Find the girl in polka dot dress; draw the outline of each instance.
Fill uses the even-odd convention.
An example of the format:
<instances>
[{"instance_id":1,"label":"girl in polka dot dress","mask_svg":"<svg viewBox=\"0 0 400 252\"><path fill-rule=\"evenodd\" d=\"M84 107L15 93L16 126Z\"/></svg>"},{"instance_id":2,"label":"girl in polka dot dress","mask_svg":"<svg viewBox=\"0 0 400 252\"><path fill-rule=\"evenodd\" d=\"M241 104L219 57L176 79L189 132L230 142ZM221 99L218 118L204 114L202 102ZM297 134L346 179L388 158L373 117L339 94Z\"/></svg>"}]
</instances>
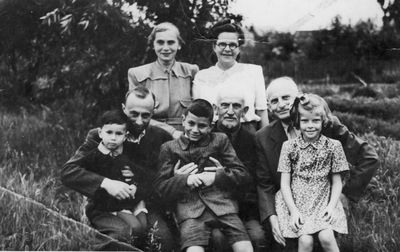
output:
<instances>
[{"instance_id":1,"label":"girl in polka dot dress","mask_svg":"<svg viewBox=\"0 0 400 252\"><path fill-rule=\"evenodd\" d=\"M341 173L349 169L343 149L339 141L320 135L323 124L328 122L330 116L329 109L324 108L325 101L317 95L310 94L296 98L292 110L293 121L296 128L300 129L301 135L296 138L283 143L278 169L281 174L281 189L276 195L276 210L282 235L287 238L298 238L298 251L312 251L313 247L314 237L318 237L324 251L339 251L334 235L334 231L347 234L347 223L343 207L339 199L343 185L341 177Z\"/></svg>"}]
</instances>

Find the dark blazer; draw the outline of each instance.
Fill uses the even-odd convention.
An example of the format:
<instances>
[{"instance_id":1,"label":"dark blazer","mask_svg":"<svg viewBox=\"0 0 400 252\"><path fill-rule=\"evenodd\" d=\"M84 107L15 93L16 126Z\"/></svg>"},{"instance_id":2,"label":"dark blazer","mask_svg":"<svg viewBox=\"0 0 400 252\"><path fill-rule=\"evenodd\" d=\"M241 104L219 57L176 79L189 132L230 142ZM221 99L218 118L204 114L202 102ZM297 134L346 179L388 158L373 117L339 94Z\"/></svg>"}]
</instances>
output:
<instances>
[{"instance_id":1,"label":"dark blazer","mask_svg":"<svg viewBox=\"0 0 400 252\"><path fill-rule=\"evenodd\" d=\"M155 183L156 190L165 198L172 202L176 203L176 210L178 221L181 222L190 218L198 218L207 207L218 216L234 213L238 213L238 208L237 203L234 199L232 193L234 189L248 182L249 176L245 168L237 156L229 140L225 134L221 133L211 133L205 138L198 142L191 142L184 136L179 137L181 138L166 143L162 146L160 156L160 173ZM214 184L210 186L191 189L187 184L187 179L190 174L174 175L174 167L178 160L181 160L181 166L191 162L198 163L200 159L206 159L211 156L220 161L225 168L217 171ZM213 163L207 163L206 166L213 166Z\"/></svg>"},{"instance_id":2,"label":"dark blazer","mask_svg":"<svg viewBox=\"0 0 400 252\"><path fill-rule=\"evenodd\" d=\"M102 188L96 191L94 197L90 197L88 201L87 210L88 211L95 209L108 212L119 211L124 209L128 209L132 210L133 208L139 201L147 199L147 190L143 190L143 184L145 180L145 175L144 170L131 162L125 153L129 151L129 143L125 142L124 145L124 153L115 157L111 157L110 155L106 155L102 153L96 148L89 152L89 153L76 160L76 164L83 167L87 170L108 178L113 180L124 181L124 177L122 175L122 169L128 167L134 174L132 183L138 187L134 199L119 200L111 196Z\"/></svg>"},{"instance_id":3,"label":"dark blazer","mask_svg":"<svg viewBox=\"0 0 400 252\"><path fill-rule=\"evenodd\" d=\"M91 153L92 150L96 149L101 140L98 135L98 129L92 129L89 132L84 142L62 168L61 177L63 184L77 191L90 198L94 197L105 177L82 166L81 160ZM148 191L149 195L153 191L152 184L157 172L157 161L161 146L163 143L172 139L171 135L159 128L153 127L149 125L146 129L146 133L139 143L130 143L129 150L126 150L126 154L135 166L140 167L140 169L144 170L146 177L145 181L141 181L143 184L143 189ZM155 200L156 204L159 200Z\"/></svg>"},{"instance_id":4,"label":"dark blazer","mask_svg":"<svg viewBox=\"0 0 400 252\"><path fill-rule=\"evenodd\" d=\"M239 204L239 217L245 220L252 219L259 219L258 202L256 184L256 168L258 165L258 160L256 152L255 138L255 134L242 127L238 131L230 135L227 134L230 141L239 159L243 163L247 170L250 175L249 183L244 185L237 190L237 196ZM226 133L217 128L218 123L216 123L213 129L213 132L219 132Z\"/></svg>"},{"instance_id":5,"label":"dark blazer","mask_svg":"<svg viewBox=\"0 0 400 252\"><path fill-rule=\"evenodd\" d=\"M257 178L257 188L259 200L259 206L261 222L263 222L271 215L276 215L275 208L275 194L280 188L280 173L277 172L279 158L283 142L288 139L280 120L276 120L256 133L256 141L257 153L260 164L256 172ZM372 146L352 133L334 116L333 120L323 127L322 134L326 136L340 141L346 154L347 161L351 164L349 180L346 182L342 192L351 200L358 201L361 197L363 192L379 166L378 155Z\"/></svg>"}]
</instances>

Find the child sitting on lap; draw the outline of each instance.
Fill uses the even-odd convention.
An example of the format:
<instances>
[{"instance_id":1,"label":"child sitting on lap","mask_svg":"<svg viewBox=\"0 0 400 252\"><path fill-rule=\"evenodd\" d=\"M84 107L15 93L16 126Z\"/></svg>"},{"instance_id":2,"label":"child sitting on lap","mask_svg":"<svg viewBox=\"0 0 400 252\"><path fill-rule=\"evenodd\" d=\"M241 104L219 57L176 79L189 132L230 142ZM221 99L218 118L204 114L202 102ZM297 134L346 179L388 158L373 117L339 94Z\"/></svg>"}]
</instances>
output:
<instances>
[{"instance_id":1,"label":"child sitting on lap","mask_svg":"<svg viewBox=\"0 0 400 252\"><path fill-rule=\"evenodd\" d=\"M250 177L245 168L238 158L227 136L223 133L211 133L211 124L213 117L213 109L210 103L200 98L192 102L183 115L184 134L178 139L162 144L160 155L160 172L155 184L156 190L165 198L174 203L181 236L182 250L191 251L204 251L209 242L211 230L218 226L227 238L234 251L254 251L245 228L238 216L238 204L232 196L234 189L246 183ZM174 174L175 165L184 167L196 166L197 173L185 174Z\"/></svg>"},{"instance_id":2,"label":"child sitting on lap","mask_svg":"<svg viewBox=\"0 0 400 252\"><path fill-rule=\"evenodd\" d=\"M275 196L276 210L282 235L287 238L298 238L298 251L313 251L313 235L316 234L324 251L339 251L334 235L334 231L341 233L347 233L347 223L343 207L339 199L342 189L341 173L349 169L341 143L336 140L328 138L321 134L321 129L328 121L330 116L324 108L324 102L322 98L316 95L310 94L296 98L291 113L295 127L300 129L301 135L296 138L283 143L278 169L281 174L281 189Z\"/></svg>"},{"instance_id":3,"label":"child sitting on lap","mask_svg":"<svg viewBox=\"0 0 400 252\"><path fill-rule=\"evenodd\" d=\"M138 185L137 182L142 180L145 171L131 163L125 154L129 149L129 143L125 142L127 131L127 116L121 111L114 110L105 112L100 119L99 135L102 141L98 146L86 156L77 159L76 164L87 170L105 177L97 190L91 195L85 194L88 198L88 203L86 207L86 215L93 226L101 232L114 236L110 231L114 229L123 230L127 230L123 237L140 236L145 233L147 224L146 215L147 211L143 199L145 194ZM126 183L126 190L118 193L113 196L109 190L116 181ZM88 186L76 181L66 184L79 192L84 193L81 189ZM107 183L112 186L106 186ZM84 183L88 183L86 179Z\"/></svg>"}]
</instances>

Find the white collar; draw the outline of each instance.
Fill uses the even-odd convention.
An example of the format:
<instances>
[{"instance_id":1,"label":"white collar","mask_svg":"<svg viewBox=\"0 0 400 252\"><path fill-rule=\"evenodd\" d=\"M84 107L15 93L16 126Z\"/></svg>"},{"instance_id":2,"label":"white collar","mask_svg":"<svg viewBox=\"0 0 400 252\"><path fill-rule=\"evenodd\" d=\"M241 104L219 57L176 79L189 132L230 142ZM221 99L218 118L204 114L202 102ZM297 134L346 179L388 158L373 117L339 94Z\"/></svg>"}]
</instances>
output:
<instances>
[{"instance_id":1,"label":"white collar","mask_svg":"<svg viewBox=\"0 0 400 252\"><path fill-rule=\"evenodd\" d=\"M118 146L118 148L114 150L109 150L103 143L102 141L98 146L98 149L102 154L106 155L110 155L112 152L112 156L118 156L122 154L123 150L123 145Z\"/></svg>"}]
</instances>

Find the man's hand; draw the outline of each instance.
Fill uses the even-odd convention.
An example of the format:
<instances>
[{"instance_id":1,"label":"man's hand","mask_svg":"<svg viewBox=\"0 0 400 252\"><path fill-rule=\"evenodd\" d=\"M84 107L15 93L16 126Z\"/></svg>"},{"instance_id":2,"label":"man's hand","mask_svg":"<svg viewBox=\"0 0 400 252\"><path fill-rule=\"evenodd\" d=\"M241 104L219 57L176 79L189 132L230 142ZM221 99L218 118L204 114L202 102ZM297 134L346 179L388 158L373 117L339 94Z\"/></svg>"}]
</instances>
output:
<instances>
[{"instance_id":1,"label":"man's hand","mask_svg":"<svg viewBox=\"0 0 400 252\"><path fill-rule=\"evenodd\" d=\"M221 169L225 169L224 168L218 160L212 157L209 157L209 160L213 162L215 166L211 167L205 167L204 170L206 172L214 172Z\"/></svg>"},{"instance_id":2,"label":"man's hand","mask_svg":"<svg viewBox=\"0 0 400 252\"><path fill-rule=\"evenodd\" d=\"M276 215L271 215L269 218L269 220L271 227L273 235L274 238L277 243L283 245L281 246L286 246L285 239L282 235L279 226L278 219Z\"/></svg>"},{"instance_id":3,"label":"man's hand","mask_svg":"<svg viewBox=\"0 0 400 252\"><path fill-rule=\"evenodd\" d=\"M193 162L187 164L179 168L181 162L179 159L178 161L174 167L174 175L192 174L194 174L198 171L197 166L198 168L198 165L193 163Z\"/></svg>"},{"instance_id":4,"label":"man's hand","mask_svg":"<svg viewBox=\"0 0 400 252\"><path fill-rule=\"evenodd\" d=\"M349 213L349 200L342 192L339 199L340 200L346 213Z\"/></svg>"},{"instance_id":5,"label":"man's hand","mask_svg":"<svg viewBox=\"0 0 400 252\"><path fill-rule=\"evenodd\" d=\"M192 174L188 176L187 181L187 185L191 188L196 188L202 185L203 183L201 179L200 178L200 174Z\"/></svg>"},{"instance_id":6,"label":"man's hand","mask_svg":"<svg viewBox=\"0 0 400 252\"><path fill-rule=\"evenodd\" d=\"M215 178L216 174L215 172L204 172L200 174L199 175L199 176L201 180L205 186L210 186L215 182Z\"/></svg>"},{"instance_id":7,"label":"man's hand","mask_svg":"<svg viewBox=\"0 0 400 252\"><path fill-rule=\"evenodd\" d=\"M117 180L113 180L106 178L105 178L101 184L100 187L106 189L107 193L116 198L119 200L127 199L131 197L134 197L135 192L136 192L136 188L135 186L135 191L132 195L132 187L125 183Z\"/></svg>"}]
</instances>

